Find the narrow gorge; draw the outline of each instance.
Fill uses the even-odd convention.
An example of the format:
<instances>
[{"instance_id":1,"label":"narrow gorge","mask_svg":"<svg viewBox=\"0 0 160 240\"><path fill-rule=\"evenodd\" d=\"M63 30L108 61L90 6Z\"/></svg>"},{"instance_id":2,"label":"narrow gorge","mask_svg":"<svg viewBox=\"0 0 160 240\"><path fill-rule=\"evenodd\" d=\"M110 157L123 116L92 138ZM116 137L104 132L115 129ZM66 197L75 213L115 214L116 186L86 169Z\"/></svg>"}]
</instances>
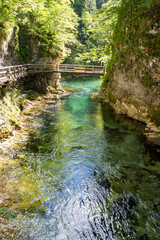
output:
<instances>
[{"instance_id":1,"label":"narrow gorge","mask_svg":"<svg viewBox=\"0 0 160 240\"><path fill-rule=\"evenodd\" d=\"M0 239L5 240L134 240L160 240L160 193L159 189L160 177L160 57L160 4L158 0L31 0L0 0L0 157Z\"/></svg>"}]
</instances>

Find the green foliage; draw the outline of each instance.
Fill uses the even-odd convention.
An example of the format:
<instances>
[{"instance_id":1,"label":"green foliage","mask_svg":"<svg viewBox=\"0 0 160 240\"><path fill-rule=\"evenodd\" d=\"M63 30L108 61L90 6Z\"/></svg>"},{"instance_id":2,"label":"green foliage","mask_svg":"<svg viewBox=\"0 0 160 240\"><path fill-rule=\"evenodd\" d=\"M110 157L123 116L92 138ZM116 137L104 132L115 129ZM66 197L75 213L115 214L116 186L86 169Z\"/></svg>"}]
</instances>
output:
<instances>
[{"instance_id":1,"label":"green foliage","mask_svg":"<svg viewBox=\"0 0 160 240\"><path fill-rule=\"evenodd\" d=\"M78 38L79 44L77 41L76 45L78 46L71 46L71 57L67 58L66 60L67 64L68 62L73 63L73 62L86 64L97 63L97 52L102 51L99 49L96 50L95 46L100 48L100 44L99 47L96 43L96 39L94 39L93 35L95 22L97 17L96 13L97 7L97 5L99 9L105 1L106 2L108 0L75 0L73 4L72 5L76 13L78 14L79 18L78 34Z\"/></svg>"},{"instance_id":2,"label":"green foliage","mask_svg":"<svg viewBox=\"0 0 160 240\"><path fill-rule=\"evenodd\" d=\"M82 61L86 63L107 63L111 56L112 44L113 31L117 21L117 10L120 6L120 0L109 0L108 2L103 4L101 8L95 12L96 11L92 12L85 10L82 15L83 31L85 37L85 41L82 42L83 46L82 51L80 51L80 53L78 57L80 61Z\"/></svg>"},{"instance_id":3,"label":"green foliage","mask_svg":"<svg viewBox=\"0 0 160 240\"><path fill-rule=\"evenodd\" d=\"M136 0L132 1L126 0L122 0L121 4L119 8L111 7L109 11L117 13L118 18L116 24L111 26L112 32L113 33L110 39L111 49L111 58L110 62L106 64L107 68L107 75L106 79L107 79L112 68L110 65L116 63L120 67L125 66L125 70L130 70L131 66L127 64L128 60L128 56L132 55L136 56L136 59L145 58L147 59L149 55L158 55L160 46L160 37L158 27L160 22L159 15L159 5L158 1L154 0L149 0L145 1L141 0ZM146 87L149 87L154 83L149 74L144 74L143 81L142 81ZM152 30L154 30L154 34L152 34ZM102 19L105 21L105 18Z\"/></svg>"},{"instance_id":4,"label":"green foliage","mask_svg":"<svg viewBox=\"0 0 160 240\"><path fill-rule=\"evenodd\" d=\"M93 12L96 10L96 0L85 0L85 11L88 12L92 13Z\"/></svg>"},{"instance_id":5,"label":"green foliage","mask_svg":"<svg viewBox=\"0 0 160 240\"><path fill-rule=\"evenodd\" d=\"M76 0L72 1L72 7L79 17L81 17L84 9L85 4L85 0Z\"/></svg>"},{"instance_id":6,"label":"green foliage","mask_svg":"<svg viewBox=\"0 0 160 240\"><path fill-rule=\"evenodd\" d=\"M17 213L13 211L6 207L1 207L0 210L0 215L1 215L8 220L11 219L15 218L16 216L17 218Z\"/></svg>"},{"instance_id":7,"label":"green foliage","mask_svg":"<svg viewBox=\"0 0 160 240\"><path fill-rule=\"evenodd\" d=\"M109 0L96 0L97 9L100 9L104 3L105 3Z\"/></svg>"},{"instance_id":8,"label":"green foliage","mask_svg":"<svg viewBox=\"0 0 160 240\"><path fill-rule=\"evenodd\" d=\"M27 63L31 61L32 57L32 52L30 48L31 48L32 39L31 35L28 34L29 29L28 28L26 25L19 25L19 30L18 34L19 44L18 54L19 58L23 60L23 62L27 62Z\"/></svg>"},{"instance_id":9,"label":"green foliage","mask_svg":"<svg viewBox=\"0 0 160 240\"><path fill-rule=\"evenodd\" d=\"M0 13L1 11L0 18L0 37L3 38L4 38L10 34L12 30L12 27L14 27L22 16L24 14L28 11L30 11L33 6L33 3L31 4L30 0L15 0L17 1L12 0L8 0L4 1L5 0L0 0Z\"/></svg>"},{"instance_id":10,"label":"green foliage","mask_svg":"<svg viewBox=\"0 0 160 240\"><path fill-rule=\"evenodd\" d=\"M0 38L3 39L9 36L14 26L19 26L19 39L20 43L19 56L24 60L28 61L32 56L32 52L33 46L37 47L39 55L43 56L48 54L54 57L58 55L67 55L68 53L67 49L65 48L66 44L75 42L76 38L77 17L70 5L70 0L39 0L35 1L25 0L15 0L17 1L10 0L4 1L0 0L0 10L2 14L0 16Z\"/></svg>"},{"instance_id":11,"label":"green foliage","mask_svg":"<svg viewBox=\"0 0 160 240\"><path fill-rule=\"evenodd\" d=\"M143 58L147 59L148 55L158 55L160 47L160 37L158 27L160 22L159 13L159 1L155 0L116 0L110 0L105 2L100 0L99 10L91 12L84 8L81 12L81 30L82 34L80 36L81 46L79 47L79 51L75 58L77 62L90 63L97 63L99 62L105 64L107 74L104 79L107 79L111 70L114 68L114 64L118 64L118 67L123 67L127 71L132 67L127 58L131 55L135 56L137 60ZM148 86L153 82L145 75L145 85ZM151 34L150 30L154 29L157 34ZM98 1L96 3L98 7Z\"/></svg>"},{"instance_id":12,"label":"green foliage","mask_svg":"<svg viewBox=\"0 0 160 240\"><path fill-rule=\"evenodd\" d=\"M153 81L152 77L148 71L146 71L145 70L144 75L142 79L142 82L144 86L149 87L151 87L153 85Z\"/></svg>"}]
</instances>

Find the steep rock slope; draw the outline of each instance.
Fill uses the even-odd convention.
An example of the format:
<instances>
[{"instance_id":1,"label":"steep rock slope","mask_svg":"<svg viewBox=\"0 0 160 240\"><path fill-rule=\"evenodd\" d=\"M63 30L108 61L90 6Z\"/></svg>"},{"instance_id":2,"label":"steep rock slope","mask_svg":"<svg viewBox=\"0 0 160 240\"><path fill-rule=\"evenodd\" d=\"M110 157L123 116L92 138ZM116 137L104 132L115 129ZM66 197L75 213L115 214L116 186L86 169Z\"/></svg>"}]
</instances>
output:
<instances>
[{"instance_id":1,"label":"steep rock slope","mask_svg":"<svg viewBox=\"0 0 160 240\"><path fill-rule=\"evenodd\" d=\"M118 114L124 114L130 117L147 123L147 138L156 144L160 143L160 119L160 63L159 59L160 49L160 20L159 16L160 10L160 5L159 1L151 0L147 4L142 1L130 1L124 0L119 15L117 26L114 32L112 51L112 58L107 70L108 74L106 76L99 93L99 97L111 105Z\"/></svg>"}]
</instances>

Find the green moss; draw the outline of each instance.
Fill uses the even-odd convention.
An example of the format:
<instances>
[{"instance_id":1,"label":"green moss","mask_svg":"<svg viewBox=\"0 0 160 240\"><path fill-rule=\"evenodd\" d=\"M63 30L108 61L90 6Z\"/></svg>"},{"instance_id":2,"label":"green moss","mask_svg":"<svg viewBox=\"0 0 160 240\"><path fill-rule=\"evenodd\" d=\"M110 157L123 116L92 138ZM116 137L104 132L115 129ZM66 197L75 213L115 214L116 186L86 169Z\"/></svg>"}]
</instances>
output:
<instances>
[{"instance_id":1,"label":"green moss","mask_svg":"<svg viewBox=\"0 0 160 240\"><path fill-rule=\"evenodd\" d=\"M158 126L160 126L160 107L156 108L150 108L150 112L151 120Z\"/></svg>"},{"instance_id":2,"label":"green moss","mask_svg":"<svg viewBox=\"0 0 160 240\"><path fill-rule=\"evenodd\" d=\"M112 90L110 90L108 96L109 94L109 98L112 103L116 103L116 98L112 92Z\"/></svg>"},{"instance_id":3,"label":"green moss","mask_svg":"<svg viewBox=\"0 0 160 240\"><path fill-rule=\"evenodd\" d=\"M16 158L23 160L29 159L28 158L28 156L22 154L18 154L17 153Z\"/></svg>"},{"instance_id":4,"label":"green moss","mask_svg":"<svg viewBox=\"0 0 160 240\"><path fill-rule=\"evenodd\" d=\"M132 63L131 62L127 62L125 66L125 71L129 71L132 67Z\"/></svg>"},{"instance_id":5,"label":"green moss","mask_svg":"<svg viewBox=\"0 0 160 240\"><path fill-rule=\"evenodd\" d=\"M7 219L7 220L12 219L16 217L17 217L17 213L13 211L6 207L2 207L1 209L0 207L0 215Z\"/></svg>"},{"instance_id":6,"label":"green moss","mask_svg":"<svg viewBox=\"0 0 160 240\"><path fill-rule=\"evenodd\" d=\"M120 67L124 65L125 65L126 61L126 59L125 58L121 58L118 62L118 67Z\"/></svg>"},{"instance_id":7,"label":"green moss","mask_svg":"<svg viewBox=\"0 0 160 240\"><path fill-rule=\"evenodd\" d=\"M18 55L20 59L21 59L25 62L30 62L32 58L32 51L31 47L32 37L28 32L28 27L24 25L19 25L18 39L19 41Z\"/></svg>"},{"instance_id":8,"label":"green moss","mask_svg":"<svg viewBox=\"0 0 160 240\"><path fill-rule=\"evenodd\" d=\"M14 129L19 129L21 128L20 115L21 112L24 108L25 104L29 98L30 101L35 99L40 95L31 90L27 92L22 89L13 89L9 91L8 91L4 97L1 103L1 111L0 116L4 121L4 123L2 127L1 125L0 132L0 139L5 138L6 138L10 135L11 135Z\"/></svg>"},{"instance_id":9,"label":"green moss","mask_svg":"<svg viewBox=\"0 0 160 240\"><path fill-rule=\"evenodd\" d=\"M108 82L109 80L110 73L111 73L114 67L114 63L115 64L117 59L117 55L115 54L114 53L108 62L107 61L106 68L106 73L104 77L104 81L102 82Z\"/></svg>"},{"instance_id":10,"label":"green moss","mask_svg":"<svg viewBox=\"0 0 160 240\"><path fill-rule=\"evenodd\" d=\"M144 86L150 88L152 85L153 87L154 82L152 77L148 71L146 71L145 70L144 75L142 79L142 82Z\"/></svg>"},{"instance_id":11,"label":"green moss","mask_svg":"<svg viewBox=\"0 0 160 240\"><path fill-rule=\"evenodd\" d=\"M113 69L115 65L119 68L123 66L126 72L132 68L133 64L128 61L131 56L135 56L137 63L139 59L143 59L147 60L151 56L159 56L160 42L160 35L156 26L158 26L160 22L159 15L159 4L154 0L148 0L147 2L143 1L134 1L134 9L131 3L129 5L127 0L123 0L120 8L119 9L119 15L118 19L117 24L114 30L112 42L112 56L107 64L107 73L105 77L105 81L109 80L109 75ZM145 87L150 87L154 84L151 76L147 71L144 76L142 81ZM154 34L150 34L150 30L154 29L154 30L158 32ZM145 67L139 64L138 68L142 69Z\"/></svg>"}]
</instances>

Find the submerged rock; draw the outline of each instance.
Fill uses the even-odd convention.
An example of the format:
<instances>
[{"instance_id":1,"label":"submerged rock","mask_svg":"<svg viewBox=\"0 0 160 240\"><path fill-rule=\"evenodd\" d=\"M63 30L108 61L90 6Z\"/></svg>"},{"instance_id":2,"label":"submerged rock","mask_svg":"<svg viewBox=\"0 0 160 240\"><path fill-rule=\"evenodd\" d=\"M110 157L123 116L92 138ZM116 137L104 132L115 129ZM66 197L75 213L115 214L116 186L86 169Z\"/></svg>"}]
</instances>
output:
<instances>
[{"instance_id":1,"label":"submerged rock","mask_svg":"<svg viewBox=\"0 0 160 240\"><path fill-rule=\"evenodd\" d=\"M148 235L146 234L144 234L140 236L138 240L149 240Z\"/></svg>"},{"instance_id":2,"label":"submerged rock","mask_svg":"<svg viewBox=\"0 0 160 240\"><path fill-rule=\"evenodd\" d=\"M110 190L110 189L112 185L112 184L108 179L104 179L106 180L98 181L98 183L99 185L105 188L105 190Z\"/></svg>"},{"instance_id":3,"label":"submerged rock","mask_svg":"<svg viewBox=\"0 0 160 240\"><path fill-rule=\"evenodd\" d=\"M156 209L159 215L160 215L160 204L156 206Z\"/></svg>"},{"instance_id":4,"label":"submerged rock","mask_svg":"<svg viewBox=\"0 0 160 240\"><path fill-rule=\"evenodd\" d=\"M118 198L118 199L113 205L113 215L114 217L120 219L118 218L125 219L130 219L133 215L132 209L136 207L136 199L132 196L128 196L130 197L122 197Z\"/></svg>"}]
</instances>

